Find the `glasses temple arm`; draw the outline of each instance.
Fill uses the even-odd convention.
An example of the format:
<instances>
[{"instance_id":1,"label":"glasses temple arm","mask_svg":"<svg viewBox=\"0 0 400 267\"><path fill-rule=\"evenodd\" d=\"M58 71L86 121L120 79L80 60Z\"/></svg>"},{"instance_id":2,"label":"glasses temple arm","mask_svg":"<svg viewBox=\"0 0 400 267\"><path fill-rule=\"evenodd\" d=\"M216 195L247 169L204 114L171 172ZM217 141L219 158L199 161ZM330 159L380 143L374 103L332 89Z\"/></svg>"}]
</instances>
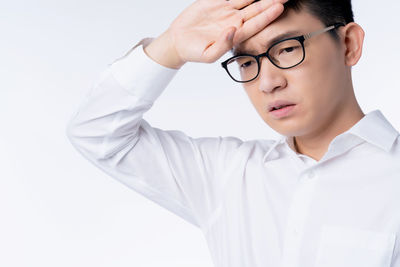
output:
<instances>
[{"instance_id":1,"label":"glasses temple arm","mask_svg":"<svg viewBox=\"0 0 400 267\"><path fill-rule=\"evenodd\" d=\"M308 39L316 35L321 34L327 31L329 31L340 26L344 26L344 24L342 23L337 23L337 24L327 27L321 30L317 31L307 34L304 35L304 38L307 39Z\"/></svg>"}]
</instances>

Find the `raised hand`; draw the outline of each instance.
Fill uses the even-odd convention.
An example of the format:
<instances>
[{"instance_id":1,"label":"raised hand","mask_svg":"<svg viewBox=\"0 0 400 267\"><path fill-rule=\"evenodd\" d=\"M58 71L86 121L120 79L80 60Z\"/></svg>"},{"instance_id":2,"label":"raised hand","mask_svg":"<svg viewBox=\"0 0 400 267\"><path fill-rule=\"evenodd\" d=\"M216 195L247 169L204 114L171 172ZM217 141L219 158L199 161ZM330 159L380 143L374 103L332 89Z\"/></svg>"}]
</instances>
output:
<instances>
[{"instance_id":1,"label":"raised hand","mask_svg":"<svg viewBox=\"0 0 400 267\"><path fill-rule=\"evenodd\" d=\"M145 48L145 52L156 61L165 66L173 68L178 68L187 62L198 62L211 63L217 60L235 45L242 42L255 35L278 17L283 11L283 4L289 0L263 0L259 1L249 0L197 0L185 9L171 24L168 29Z\"/></svg>"}]
</instances>

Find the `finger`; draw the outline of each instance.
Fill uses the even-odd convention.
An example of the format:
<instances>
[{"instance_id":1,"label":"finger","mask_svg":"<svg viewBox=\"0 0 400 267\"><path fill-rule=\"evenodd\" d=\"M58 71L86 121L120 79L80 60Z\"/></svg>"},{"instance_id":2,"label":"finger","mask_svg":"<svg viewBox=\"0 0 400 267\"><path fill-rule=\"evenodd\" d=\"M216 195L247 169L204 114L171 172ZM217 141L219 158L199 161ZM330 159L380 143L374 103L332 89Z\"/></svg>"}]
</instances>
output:
<instances>
[{"instance_id":1,"label":"finger","mask_svg":"<svg viewBox=\"0 0 400 267\"><path fill-rule=\"evenodd\" d=\"M251 6L252 4L256 4L260 2L262 2L270 4L270 5L279 2L284 3L288 1L289 0L227 0L233 7L240 10L245 8L247 6Z\"/></svg>"},{"instance_id":2,"label":"finger","mask_svg":"<svg viewBox=\"0 0 400 267\"><path fill-rule=\"evenodd\" d=\"M214 43L210 46L203 52L202 59L203 62L210 63L214 62L222 56L228 51L232 48L234 35L236 31L236 27L230 27L226 29L225 29L216 42Z\"/></svg>"},{"instance_id":3,"label":"finger","mask_svg":"<svg viewBox=\"0 0 400 267\"><path fill-rule=\"evenodd\" d=\"M289 0L277 0L273 1L259 1L247 6L240 11L242 17L244 21L246 21L257 15L266 10L276 3L281 3L283 4L287 2Z\"/></svg>"},{"instance_id":4,"label":"finger","mask_svg":"<svg viewBox=\"0 0 400 267\"><path fill-rule=\"evenodd\" d=\"M245 22L241 28L237 30L234 39L234 44L240 43L256 34L265 28L269 24L273 21L280 16L284 9L283 5L280 3L276 3L266 10L253 18Z\"/></svg>"},{"instance_id":5,"label":"finger","mask_svg":"<svg viewBox=\"0 0 400 267\"><path fill-rule=\"evenodd\" d=\"M255 1L253 0L227 0L234 8L239 9L240 9L248 5L249 5Z\"/></svg>"}]
</instances>

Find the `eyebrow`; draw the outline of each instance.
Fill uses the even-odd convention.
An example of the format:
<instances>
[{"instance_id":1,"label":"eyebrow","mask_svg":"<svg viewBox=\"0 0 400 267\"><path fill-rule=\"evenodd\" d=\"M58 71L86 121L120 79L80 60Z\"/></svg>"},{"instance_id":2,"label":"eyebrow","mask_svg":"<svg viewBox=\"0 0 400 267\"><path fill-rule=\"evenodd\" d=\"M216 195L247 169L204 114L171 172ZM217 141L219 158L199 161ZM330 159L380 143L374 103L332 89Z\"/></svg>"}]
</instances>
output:
<instances>
[{"instance_id":1,"label":"eyebrow","mask_svg":"<svg viewBox=\"0 0 400 267\"><path fill-rule=\"evenodd\" d=\"M274 43L284 39L287 38L292 37L297 35L302 34L301 31L297 30L292 30L294 31L289 31L278 35L273 38L263 45L263 48L267 48ZM239 48L233 48L230 50L234 57L235 55L246 53L255 54L259 53L254 49L246 50Z\"/></svg>"}]
</instances>

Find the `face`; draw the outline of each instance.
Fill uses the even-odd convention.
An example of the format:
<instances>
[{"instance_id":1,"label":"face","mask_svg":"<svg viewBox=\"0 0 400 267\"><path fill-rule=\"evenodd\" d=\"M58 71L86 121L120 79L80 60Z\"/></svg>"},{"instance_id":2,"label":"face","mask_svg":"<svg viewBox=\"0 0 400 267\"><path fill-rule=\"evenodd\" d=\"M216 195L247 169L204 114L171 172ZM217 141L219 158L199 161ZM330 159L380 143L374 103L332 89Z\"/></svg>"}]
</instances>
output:
<instances>
[{"instance_id":1,"label":"face","mask_svg":"<svg viewBox=\"0 0 400 267\"><path fill-rule=\"evenodd\" d=\"M317 132L325 128L334 117L350 97L349 86L351 86L350 67L345 64L345 55L342 45L335 42L327 32L308 39L304 41L305 53L305 59L301 64L289 69L280 69L276 67L265 57L260 58L261 68L258 78L250 82L243 84L246 93L262 119L273 129L286 136L301 136ZM321 21L306 11L296 12L288 9L281 16L262 31L234 48L254 54L266 52L269 41L279 34L294 30L301 31L298 35L305 34L322 29L326 27ZM295 104L290 113L283 117L277 118L268 110L268 105L275 100L285 100Z\"/></svg>"}]
</instances>

